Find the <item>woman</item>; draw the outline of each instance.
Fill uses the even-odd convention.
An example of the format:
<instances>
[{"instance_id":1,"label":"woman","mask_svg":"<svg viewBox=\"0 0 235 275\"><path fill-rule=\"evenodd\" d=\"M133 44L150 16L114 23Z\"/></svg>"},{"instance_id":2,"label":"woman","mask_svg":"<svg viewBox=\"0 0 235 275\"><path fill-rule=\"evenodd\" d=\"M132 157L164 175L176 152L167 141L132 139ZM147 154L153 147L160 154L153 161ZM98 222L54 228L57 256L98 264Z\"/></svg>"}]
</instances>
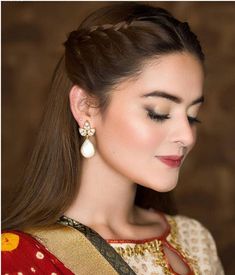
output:
<instances>
[{"instance_id":1,"label":"woman","mask_svg":"<svg viewBox=\"0 0 235 275\"><path fill-rule=\"evenodd\" d=\"M36 147L26 174L24 182L9 214L3 224L6 229L2 235L2 244L3 274L209 274L224 274L216 249L215 243L209 231L196 220L180 215L170 215L150 207L155 205L148 202L148 209L135 204L137 185L160 192L168 192L176 187L180 166L196 142L196 125L199 121L197 115L203 100L204 64L204 56L197 38L191 31L187 23L180 22L164 9L156 8L143 4L127 3L103 8L95 12L82 22L78 30L71 32L65 44L65 52L56 69L52 84L50 97Z\"/></svg>"}]
</instances>

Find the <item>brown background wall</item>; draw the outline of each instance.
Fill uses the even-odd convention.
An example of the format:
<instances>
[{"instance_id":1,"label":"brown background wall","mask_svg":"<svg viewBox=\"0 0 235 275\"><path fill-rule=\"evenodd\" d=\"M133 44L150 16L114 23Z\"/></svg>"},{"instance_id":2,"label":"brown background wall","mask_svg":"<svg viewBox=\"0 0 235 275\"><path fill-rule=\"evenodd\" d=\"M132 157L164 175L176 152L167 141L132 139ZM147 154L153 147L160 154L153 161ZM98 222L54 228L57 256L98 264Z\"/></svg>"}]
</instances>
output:
<instances>
[{"instance_id":1,"label":"brown background wall","mask_svg":"<svg viewBox=\"0 0 235 275\"><path fill-rule=\"evenodd\" d=\"M166 8L181 20L189 22L192 28L198 35L207 57L207 76L205 88L206 96L206 103L201 115L203 123L199 128L199 136L198 143L182 170L179 184L174 191L178 207L180 213L197 219L210 229L217 243L220 255L226 270L226 274L235 274L234 256L235 252L235 125L235 84L234 80L235 72L235 2L152 2L152 4ZM35 141L47 96L49 84L54 67L63 50L62 43L66 38L66 34L77 27L78 23L91 11L108 3L106 2L2 2L2 9L2 151L3 203L7 200L14 189L14 185L19 183L21 172L26 164Z\"/></svg>"}]
</instances>

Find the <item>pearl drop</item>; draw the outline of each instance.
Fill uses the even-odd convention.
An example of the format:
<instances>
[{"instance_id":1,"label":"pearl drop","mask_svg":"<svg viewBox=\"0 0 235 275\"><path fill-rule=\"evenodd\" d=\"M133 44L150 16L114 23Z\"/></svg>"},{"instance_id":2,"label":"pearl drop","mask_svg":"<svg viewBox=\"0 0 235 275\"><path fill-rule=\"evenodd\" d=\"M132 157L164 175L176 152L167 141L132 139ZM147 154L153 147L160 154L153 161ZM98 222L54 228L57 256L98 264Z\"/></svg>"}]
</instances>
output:
<instances>
[{"instance_id":1,"label":"pearl drop","mask_svg":"<svg viewBox=\"0 0 235 275\"><path fill-rule=\"evenodd\" d=\"M89 139L86 139L82 145L80 151L83 156L87 158L88 158L92 157L95 153L95 150L93 145L90 141Z\"/></svg>"}]
</instances>

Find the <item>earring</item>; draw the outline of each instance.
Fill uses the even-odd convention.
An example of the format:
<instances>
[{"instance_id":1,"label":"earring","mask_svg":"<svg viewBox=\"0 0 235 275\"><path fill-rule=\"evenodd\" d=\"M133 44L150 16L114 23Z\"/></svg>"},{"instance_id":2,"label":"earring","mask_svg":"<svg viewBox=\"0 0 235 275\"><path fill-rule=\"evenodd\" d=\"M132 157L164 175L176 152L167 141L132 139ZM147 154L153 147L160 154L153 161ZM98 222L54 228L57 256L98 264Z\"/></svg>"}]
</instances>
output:
<instances>
[{"instance_id":1,"label":"earring","mask_svg":"<svg viewBox=\"0 0 235 275\"><path fill-rule=\"evenodd\" d=\"M82 145L80 149L81 154L86 158L90 158L90 157L94 156L95 152L95 150L94 146L90 140L89 141L89 136L93 136L95 132L95 129L93 128L91 128L89 121L86 120L84 124L83 128L79 128L79 133L80 131L81 136L85 136L86 138Z\"/></svg>"}]
</instances>

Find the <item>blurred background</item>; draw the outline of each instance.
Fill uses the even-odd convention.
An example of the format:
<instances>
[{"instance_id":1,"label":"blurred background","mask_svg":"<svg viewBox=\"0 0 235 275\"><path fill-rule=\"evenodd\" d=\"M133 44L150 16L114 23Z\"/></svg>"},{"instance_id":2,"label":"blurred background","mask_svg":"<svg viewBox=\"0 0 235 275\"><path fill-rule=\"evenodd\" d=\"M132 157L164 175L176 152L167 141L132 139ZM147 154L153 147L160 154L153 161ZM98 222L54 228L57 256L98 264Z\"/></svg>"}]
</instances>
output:
<instances>
[{"instance_id":1,"label":"blurred background","mask_svg":"<svg viewBox=\"0 0 235 275\"><path fill-rule=\"evenodd\" d=\"M149 1L150 4L168 9L174 16L183 21L187 21L200 40L206 56L207 76L205 86L205 92L206 102L199 117L203 122L199 127L199 136L197 145L185 163L181 172L179 183L173 192L178 210L181 214L197 219L209 229L216 241L219 254L227 274L234 275L235 271L234 257L235 253L235 107L235 2L153 2ZM30 156L35 142L49 90L49 86L54 68L63 51L62 43L66 40L66 35L77 27L83 18L92 11L109 3L115 5L115 2L30 2L2 2L2 192L3 209L14 192L15 186L20 183L20 178Z\"/></svg>"}]
</instances>

